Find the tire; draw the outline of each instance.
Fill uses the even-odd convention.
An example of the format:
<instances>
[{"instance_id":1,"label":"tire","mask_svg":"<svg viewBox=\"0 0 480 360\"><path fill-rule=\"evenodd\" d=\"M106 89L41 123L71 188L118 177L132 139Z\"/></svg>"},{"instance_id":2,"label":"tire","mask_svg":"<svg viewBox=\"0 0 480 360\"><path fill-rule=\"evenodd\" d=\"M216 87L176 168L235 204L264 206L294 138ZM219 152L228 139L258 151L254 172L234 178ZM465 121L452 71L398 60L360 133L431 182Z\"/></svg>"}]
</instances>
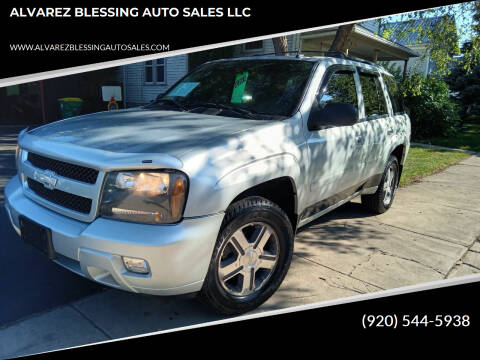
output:
<instances>
[{"instance_id":1,"label":"tire","mask_svg":"<svg viewBox=\"0 0 480 360\"><path fill-rule=\"evenodd\" d=\"M377 214L381 214L387 211L391 207L398 187L399 179L399 163L397 157L391 155L388 160L378 188L374 194L368 195L362 195L361 198L362 205L367 209Z\"/></svg>"},{"instance_id":2,"label":"tire","mask_svg":"<svg viewBox=\"0 0 480 360\"><path fill-rule=\"evenodd\" d=\"M229 315L244 313L256 308L264 302L277 290L284 278L289 268L293 252L293 242L294 236L291 224L285 212L277 205L263 197L248 197L233 204L228 208L219 233L207 274L199 297L219 313Z\"/></svg>"}]
</instances>

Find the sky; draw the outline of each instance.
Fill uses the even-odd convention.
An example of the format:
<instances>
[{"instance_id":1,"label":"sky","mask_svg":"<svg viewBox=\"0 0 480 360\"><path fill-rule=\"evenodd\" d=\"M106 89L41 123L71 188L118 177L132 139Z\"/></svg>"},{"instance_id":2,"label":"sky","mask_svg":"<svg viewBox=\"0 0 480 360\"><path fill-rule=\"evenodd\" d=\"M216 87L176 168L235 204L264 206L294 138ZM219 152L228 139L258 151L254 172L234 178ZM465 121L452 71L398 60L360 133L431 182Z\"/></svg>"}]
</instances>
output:
<instances>
[{"instance_id":1,"label":"sky","mask_svg":"<svg viewBox=\"0 0 480 360\"><path fill-rule=\"evenodd\" d=\"M459 45L461 46L464 42L469 40L472 35L470 28L473 23L473 12L469 11L464 12L460 4L456 4L450 6L455 17L457 28L463 30L463 34L459 32ZM401 15L395 15L387 17L382 18L382 21L385 20L389 22L395 22L399 21L406 20L406 14ZM430 14L426 13L425 16L427 17L438 16L434 13ZM447 6L440 8L448 8ZM406 13L409 14L414 14L412 13Z\"/></svg>"}]
</instances>

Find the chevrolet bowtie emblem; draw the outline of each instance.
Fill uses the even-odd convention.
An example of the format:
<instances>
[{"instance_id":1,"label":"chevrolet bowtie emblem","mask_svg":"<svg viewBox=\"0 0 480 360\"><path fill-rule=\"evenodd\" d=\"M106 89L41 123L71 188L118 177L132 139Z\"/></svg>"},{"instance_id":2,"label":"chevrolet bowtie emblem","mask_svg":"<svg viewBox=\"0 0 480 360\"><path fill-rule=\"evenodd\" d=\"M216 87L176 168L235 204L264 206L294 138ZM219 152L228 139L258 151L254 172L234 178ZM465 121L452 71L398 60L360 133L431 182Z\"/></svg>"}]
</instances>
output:
<instances>
[{"instance_id":1,"label":"chevrolet bowtie emblem","mask_svg":"<svg viewBox=\"0 0 480 360\"><path fill-rule=\"evenodd\" d=\"M56 173L50 170L40 171L35 170L34 173L34 179L39 182L43 184L44 186L45 187L51 190L53 190L55 187L58 180L57 176L56 178Z\"/></svg>"}]
</instances>

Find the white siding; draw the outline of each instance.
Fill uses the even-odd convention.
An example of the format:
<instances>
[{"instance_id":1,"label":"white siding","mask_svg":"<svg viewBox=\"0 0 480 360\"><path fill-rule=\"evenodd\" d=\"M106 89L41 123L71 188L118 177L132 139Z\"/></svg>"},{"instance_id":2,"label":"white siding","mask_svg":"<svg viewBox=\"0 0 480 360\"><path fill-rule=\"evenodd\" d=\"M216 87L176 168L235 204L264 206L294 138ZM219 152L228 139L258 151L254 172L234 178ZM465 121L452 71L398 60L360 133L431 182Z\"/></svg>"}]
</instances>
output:
<instances>
[{"instance_id":1,"label":"white siding","mask_svg":"<svg viewBox=\"0 0 480 360\"><path fill-rule=\"evenodd\" d=\"M420 57L410 58L407 64L407 73L413 73L413 72L425 75L426 77L433 69L433 65L428 54L424 58L423 56L426 52L426 45L420 44L416 45L405 45L415 51L419 54ZM404 67L404 61L390 61L389 64L393 65L399 68L403 71Z\"/></svg>"},{"instance_id":2,"label":"white siding","mask_svg":"<svg viewBox=\"0 0 480 360\"><path fill-rule=\"evenodd\" d=\"M263 48L261 49L249 50L245 50L244 44L235 46L234 57L238 57L255 55L264 54L274 53L275 52L272 39L263 39ZM295 51L298 49L298 45L299 35L295 34L295 35L287 35L288 51Z\"/></svg>"},{"instance_id":3,"label":"white siding","mask_svg":"<svg viewBox=\"0 0 480 360\"><path fill-rule=\"evenodd\" d=\"M145 104L155 99L160 94L164 92L173 84L187 73L188 69L188 54L165 58L165 66L166 84L145 84L144 77L145 77L144 62L127 65L121 68L120 69L120 78L126 85L126 102L128 107ZM125 68L125 79L123 75L123 68Z\"/></svg>"}]
</instances>

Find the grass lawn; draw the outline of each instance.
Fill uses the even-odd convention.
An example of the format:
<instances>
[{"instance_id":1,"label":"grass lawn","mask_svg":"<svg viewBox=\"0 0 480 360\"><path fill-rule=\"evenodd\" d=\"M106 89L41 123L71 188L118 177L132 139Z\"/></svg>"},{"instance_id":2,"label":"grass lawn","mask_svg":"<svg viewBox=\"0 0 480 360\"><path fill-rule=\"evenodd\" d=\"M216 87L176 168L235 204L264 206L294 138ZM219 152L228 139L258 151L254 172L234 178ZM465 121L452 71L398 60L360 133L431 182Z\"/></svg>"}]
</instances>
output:
<instances>
[{"instance_id":1,"label":"grass lawn","mask_svg":"<svg viewBox=\"0 0 480 360\"><path fill-rule=\"evenodd\" d=\"M459 132L454 135L454 136L446 138L431 138L422 140L418 140L418 142L435 145L443 146L460 149L473 151L480 152L480 123L465 123L466 129Z\"/></svg>"},{"instance_id":2,"label":"grass lawn","mask_svg":"<svg viewBox=\"0 0 480 360\"><path fill-rule=\"evenodd\" d=\"M465 153L415 147L412 146L409 151L405 165L403 169L402 176L400 180L400 186L405 186L425 176L433 174L470 156Z\"/></svg>"}]
</instances>

